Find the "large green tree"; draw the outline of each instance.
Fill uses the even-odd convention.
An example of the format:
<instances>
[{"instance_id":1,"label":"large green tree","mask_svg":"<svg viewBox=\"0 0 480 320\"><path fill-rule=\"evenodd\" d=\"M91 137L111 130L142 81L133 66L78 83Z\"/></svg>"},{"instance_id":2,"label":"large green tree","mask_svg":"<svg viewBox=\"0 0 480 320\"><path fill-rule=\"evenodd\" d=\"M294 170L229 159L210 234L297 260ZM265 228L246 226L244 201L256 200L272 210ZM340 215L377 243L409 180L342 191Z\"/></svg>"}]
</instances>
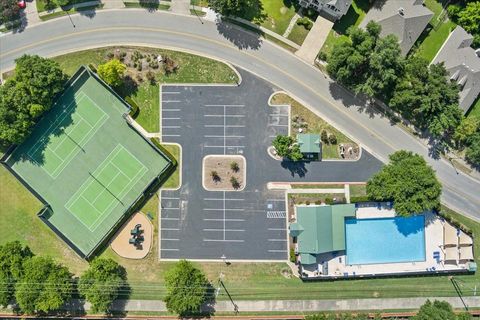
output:
<instances>
[{"instance_id":1,"label":"large green tree","mask_svg":"<svg viewBox=\"0 0 480 320\"><path fill-rule=\"evenodd\" d=\"M396 36L390 35L384 38L380 38L381 26L377 23L371 20L367 25L365 30L357 27L352 27L348 29L349 40L340 44L335 45L331 53L328 57L327 71L341 83L349 87L357 93L363 93L370 97L388 95L396 83L398 77L402 74L403 62L399 45Z\"/></svg>"},{"instance_id":2,"label":"large green tree","mask_svg":"<svg viewBox=\"0 0 480 320\"><path fill-rule=\"evenodd\" d=\"M97 70L98 74L105 82L111 86L116 87L120 86L122 84L125 71L126 71L126 66L117 59L113 59L103 64L99 65Z\"/></svg>"},{"instance_id":3,"label":"large green tree","mask_svg":"<svg viewBox=\"0 0 480 320\"><path fill-rule=\"evenodd\" d=\"M20 9L18 5L18 0L0 0L0 24L1 24L18 19L19 15Z\"/></svg>"},{"instance_id":4,"label":"large green tree","mask_svg":"<svg viewBox=\"0 0 480 320\"><path fill-rule=\"evenodd\" d=\"M24 273L20 281L17 283L15 295L19 308L26 313L45 313L58 310L68 301L72 298L74 287L72 276L68 269L64 266L58 264L50 258L36 256L29 259L24 263Z\"/></svg>"},{"instance_id":5,"label":"large green tree","mask_svg":"<svg viewBox=\"0 0 480 320\"><path fill-rule=\"evenodd\" d=\"M474 165L478 167L480 166L480 132L478 132L472 136L469 140L469 145L466 150L466 157L467 161Z\"/></svg>"},{"instance_id":6,"label":"large green tree","mask_svg":"<svg viewBox=\"0 0 480 320\"><path fill-rule=\"evenodd\" d=\"M448 302L435 300L433 303L428 299L421 307L417 314L413 318L413 320L460 320L460 319L464 320L471 319L471 316L467 313L457 314L453 311L452 307Z\"/></svg>"},{"instance_id":7,"label":"large green tree","mask_svg":"<svg viewBox=\"0 0 480 320\"><path fill-rule=\"evenodd\" d=\"M121 266L112 259L107 259L97 258L92 261L88 269L80 278L78 286L78 289L81 295L85 296L86 300L91 303L93 312L110 312L110 308L113 301L118 298L121 291L126 285L126 273L122 266Z\"/></svg>"},{"instance_id":8,"label":"large green tree","mask_svg":"<svg viewBox=\"0 0 480 320\"><path fill-rule=\"evenodd\" d=\"M26 261L33 256L33 255L29 248L23 246L17 241L13 242L10 242L0 246L0 305L6 307L13 300L15 289L15 285L19 279L23 278L23 266Z\"/></svg>"},{"instance_id":9,"label":"large green tree","mask_svg":"<svg viewBox=\"0 0 480 320\"><path fill-rule=\"evenodd\" d=\"M165 274L165 281L167 290L167 294L164 300L169 311L177 314L181 317L200 313L202 304L208 300L208 295L209 282L203 272L193 266L191 262L185 260L181 260L171 269Z\"/></svg>"},{"instance_id":10,"label":"large green tree","mask_svg":"<svg viewBox=\"0 0 480 320\"><path fill-rule=\"evenodd\" d=\"M396 213L403 216L419 213L429 210L438 209L440 205L441 185L437 179L434 171L421 156L413 153L401 150L390 155L390 163L386 165L367 182L367 193L370 198L379 201L393 200Z\"/></svg>"},{"instance_id":11,"label":"large green tree","mask_svg":"<svg viewBox=\"0 0 480 320\"><path fill-rule=\"evenodd\" d=\"M460 124L462 117L462 112L458 105L458 94L459 90L457 86L447 80L447 72L442 64L428 65L428 61L422 58L416 57L408 58L405 65L405 74L397 83L392 97L389 102L389 106L400 113L405 117L421 128L426 129L436 138L449 137Z\"/></svg>"},{"instance_id":12,"label":"large green tree","mask_svg":"<svg viewBox=\"0 0 480 320\"><path fill-rule=\"evenodd\" d=\"M469 142L473 136L480 128L480 119L473 116L464 117L461 122L459 126L455 130L454 139L458 146L461 146Z\"/></svg>"},{"instance_id":13,"label":"large green tree","mask_svg":"<svg viewBox=\"0 0 480 320\"><path fill-rule=\"evenodd\" d=\"M51 60L42 58L38 56L31 56L25 55L16 60L16 65L14 76L6 81L4 85L0 86L0 139L5 143L21 143L30 133L39 118L43 113L51 108L54 97L63 90L66 78L62 71L57 64Z\"/></svg>"},{"instance_id":14,"label":"large green tree","mask_svg":"<svg viewBox=\"0 0 480 320\"><path fill-rule=\"evenodd\" d=\"M287 158L293 161L298 161L303 158L303 154L300 152L300 148L293 137L286 135L277 135L272 142L272 145L275 149L278 155L281 157Z\"/></svg>"}]
</instances>

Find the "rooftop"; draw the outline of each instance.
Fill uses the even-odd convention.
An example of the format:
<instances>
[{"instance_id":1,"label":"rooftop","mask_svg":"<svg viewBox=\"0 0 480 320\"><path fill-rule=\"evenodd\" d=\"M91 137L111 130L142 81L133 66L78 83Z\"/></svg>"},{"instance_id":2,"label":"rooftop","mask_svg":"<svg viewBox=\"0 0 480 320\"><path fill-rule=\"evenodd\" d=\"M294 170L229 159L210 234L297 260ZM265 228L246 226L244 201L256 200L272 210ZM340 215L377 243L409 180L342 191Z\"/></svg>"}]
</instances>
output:
<instances>
[{"instance_id":1,"label":"rooftop","mask_svg":"<svg viewBox=\"0 0 480 320\"><path fill-rule=\"evenodd\" d=\"M320 153L321 149L320 135L318 134L298 134L297 137L297 141L300 147L300 151L303 153Z\"/></svg>"}]
</instances>

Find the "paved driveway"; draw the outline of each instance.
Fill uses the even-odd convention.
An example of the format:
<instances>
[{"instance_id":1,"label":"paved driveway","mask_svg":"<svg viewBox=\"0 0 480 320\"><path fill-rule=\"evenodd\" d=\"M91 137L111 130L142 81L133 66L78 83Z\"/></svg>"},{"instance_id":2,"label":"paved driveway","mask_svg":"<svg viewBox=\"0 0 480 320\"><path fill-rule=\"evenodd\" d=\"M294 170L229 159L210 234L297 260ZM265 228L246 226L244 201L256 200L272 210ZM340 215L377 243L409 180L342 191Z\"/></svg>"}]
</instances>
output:
<instances>
[{"instance_id":1,"label":"paved driveway","mask_svg":"<svg viewBox=\"0 0 480 320\"><path fill-rule=\"evenodd\" d=\"M303 163L280 162L273 159L267 154L267 150L276 134L288 134L288 106L268 107L268 98L275 90L274 86L242 70L243 83L239 86L163 86L161 94L162 108L162 141L182 144L182 187L176 191L162 191L161 234L160 258L165 259L219 259L224 254L228 259L257 260L284 260L288 259L285 199L284 192L267 190L267 182L314 181L365 181L380 168L381 162L365 151L358 162L342 162L334 161ZM231 192L207 191L202 187L202 159L208 154L227 154L244 155L247 163L247 177L244 190Z\"/></svg>"}]
</instances>

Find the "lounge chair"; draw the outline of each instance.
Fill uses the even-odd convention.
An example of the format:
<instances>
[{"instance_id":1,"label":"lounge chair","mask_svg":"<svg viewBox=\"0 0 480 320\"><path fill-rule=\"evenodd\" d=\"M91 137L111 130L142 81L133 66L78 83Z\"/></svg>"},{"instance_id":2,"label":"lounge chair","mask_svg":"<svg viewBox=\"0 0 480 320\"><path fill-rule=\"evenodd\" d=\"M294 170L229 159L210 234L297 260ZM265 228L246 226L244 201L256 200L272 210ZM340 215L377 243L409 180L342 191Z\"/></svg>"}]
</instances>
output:
<instances>
[{"instance_id":1,"label":"lounge chair","mask_svg":"<svg viewBox=\"0 0 480 320\"><path fill-rule=\"evenodd\" d=\"M463 262L470 261L474 259L473 254L473 247L471 246L464 246L459 248L459 260Z\"/></svg>"},{"instance_id":2,"label":"lounge chair","mask_svg":"<svg viewBox=\"0 0 480 320\"><path fill-rule=\"evenodd\" d=\"M444 247L456 247L458 244L458 240L457 229L451 225L447 222L444 225Z\"/></svg>"},{"instance_id":3,"label":"lounge chair","mask_svg":"<svg viewBox=\"0 0 480 320\"><path fill-rule=\"evenodd\" d=\"M444 259L445 263L452 264L457 264L458 259L459 255L458 248L456 247L448 247L444 248Z\"/></svg>"},{"instance_id":4,"label":"lounge chair","mask_svg":"<svg viewBox=\"0 0 480 320\"><path fill-rule=\"evenodd\" d=\"M460 233L458 237L459 246L469 246L473 245L473 239L467 234L462 231L460 231Z\"/></svg>"}]
</instances>

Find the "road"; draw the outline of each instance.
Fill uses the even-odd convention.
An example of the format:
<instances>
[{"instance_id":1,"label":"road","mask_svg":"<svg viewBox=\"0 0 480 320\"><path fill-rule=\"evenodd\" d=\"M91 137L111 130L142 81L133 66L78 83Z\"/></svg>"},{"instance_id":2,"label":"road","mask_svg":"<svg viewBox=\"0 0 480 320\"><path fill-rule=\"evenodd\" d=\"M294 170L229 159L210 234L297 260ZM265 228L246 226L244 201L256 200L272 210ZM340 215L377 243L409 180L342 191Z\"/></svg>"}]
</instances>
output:
<instances>
[{"instance_id":1,"label":"road","mask_svg":"<svg viewBox=\"0 0 480 320\"><path fill-rule=\"evenodd\" d=\"M442 202L454 209L480 221L480 182L471 178L456 170L447 160L430 158L428 148L403 130L391 124L388 120L373 112L360 101L331 81L318 70L306 64L287 51L269 42L263 41L256 36L224 23L216 24L194 16L190 17L160 12L151 12L141 9L106 10L80 15L55 19L26 29L19 33L0 36L0 70L5 71L14 67L14 59L25 53L51 56L87 48L124 44L150 46L179 49L224 60L248 70L280 87L317 112L328 121L357 141L382 161L386 162L389 154L397 150L406 149L423 155L436 171L443 186Z\"/></svg>"}]
</instances>

